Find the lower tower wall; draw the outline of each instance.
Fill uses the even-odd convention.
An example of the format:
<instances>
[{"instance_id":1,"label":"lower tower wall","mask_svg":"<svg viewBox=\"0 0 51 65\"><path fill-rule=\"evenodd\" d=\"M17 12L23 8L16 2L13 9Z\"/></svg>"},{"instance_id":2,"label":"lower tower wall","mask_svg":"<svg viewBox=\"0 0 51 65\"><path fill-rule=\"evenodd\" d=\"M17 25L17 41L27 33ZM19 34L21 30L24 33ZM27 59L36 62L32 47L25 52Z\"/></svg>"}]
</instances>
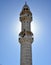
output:
<instances>
[{"instance_id":1,"label":"lower tower wall","mask_svg":"<svg viewBox=\"0 0 51 65\"><path fill-rule=\"evenodd\" d=\"M32 65L32 51L31 44L27 43L29 44L22 44L21 47L21 64L19 65Z\"/></svg>"}]
</instances>

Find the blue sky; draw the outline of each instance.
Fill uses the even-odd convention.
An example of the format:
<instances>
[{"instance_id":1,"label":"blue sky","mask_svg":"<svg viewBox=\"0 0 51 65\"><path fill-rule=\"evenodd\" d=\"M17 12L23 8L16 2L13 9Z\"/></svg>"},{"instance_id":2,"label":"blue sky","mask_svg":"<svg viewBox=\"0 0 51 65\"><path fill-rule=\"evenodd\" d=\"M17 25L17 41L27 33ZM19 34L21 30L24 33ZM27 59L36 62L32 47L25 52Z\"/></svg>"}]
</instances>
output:
<instances>
[{"instance_id":1,"label":"blue sky","mask_svg":"<svg viewBox=\"0 0 51 65\"><path fill-rule=\"evenodd\" d=\"M25 2L25 0L0 0L0 64L5 65L20 65L20 45L18 40L19 36L18 35L20 31L19 28L20 30L20 26L19 15L23 6ZM33 20L34 24L36 24L37 30L33 32L34 34L34 41L32 45L32 64L35 65L51 65L51 0L27 0L27 4L28 4L33 15ZM36 28L32 28L35 29L36 29Z\"/></svg>"}]
</instances>

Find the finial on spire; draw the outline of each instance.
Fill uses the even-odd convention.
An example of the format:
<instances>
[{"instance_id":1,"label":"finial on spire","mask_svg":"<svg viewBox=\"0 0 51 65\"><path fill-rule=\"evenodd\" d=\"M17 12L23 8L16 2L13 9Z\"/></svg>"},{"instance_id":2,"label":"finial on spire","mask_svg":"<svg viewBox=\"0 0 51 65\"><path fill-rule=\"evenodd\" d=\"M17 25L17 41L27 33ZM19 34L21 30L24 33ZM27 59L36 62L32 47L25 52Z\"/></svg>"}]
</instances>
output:
<instances>
[{"instance_id":1,"label":"finial on spire","mask_svg":"<svg viewBox=\"0 0 51 65\"><path fill-rule=\"evenodd\" d=\"M27 5L27 1L25 1L25 5Z\"/></svg>"}]
</instances>

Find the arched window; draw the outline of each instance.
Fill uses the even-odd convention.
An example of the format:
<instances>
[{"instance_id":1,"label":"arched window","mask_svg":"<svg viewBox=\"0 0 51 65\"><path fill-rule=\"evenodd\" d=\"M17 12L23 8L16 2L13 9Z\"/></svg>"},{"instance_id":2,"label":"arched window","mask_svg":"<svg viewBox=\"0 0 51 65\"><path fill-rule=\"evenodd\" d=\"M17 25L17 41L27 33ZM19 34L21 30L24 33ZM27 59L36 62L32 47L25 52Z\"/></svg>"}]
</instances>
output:
<instances>
[{"instance_id":1,"label":"arched window","mask_svg":"<svg viewBox=\"0 0 51 65\"><path fill-rule=\"evenodd\" d=\"M29 16L29 14L26 15Z\"/></svg>"},{"instance_id":2,"label":"arched window","mask_svg":"<svg viewBox=\"0 0 51 65\"><path fill-rule=\"evenodd\" d=\"M25 11L25 8L24 9Z\"/></svg>"},{"instance_id":3,"label":"arched window","mask_svg":"<svg viewBox=\"0 0 51 65\"><path fill-rule=\"evenodd\" d=\"M28 8L25 9L28 10Z\"/></svg>"}]
</instances>

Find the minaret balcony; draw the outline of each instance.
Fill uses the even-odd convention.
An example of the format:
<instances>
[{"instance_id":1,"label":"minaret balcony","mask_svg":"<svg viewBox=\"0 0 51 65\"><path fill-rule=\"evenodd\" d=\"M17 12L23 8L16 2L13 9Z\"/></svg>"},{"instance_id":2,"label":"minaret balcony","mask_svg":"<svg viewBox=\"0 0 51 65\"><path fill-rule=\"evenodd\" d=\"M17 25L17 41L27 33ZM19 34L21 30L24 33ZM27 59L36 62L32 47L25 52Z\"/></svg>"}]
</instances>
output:
<instances>
[{"instance_id":1,"label":"minaret balcony","mask_svg":"<svg viewBox=\"0 0 51 65\"><path fill-rule=\"evenodd\" d=\"M21 32L20 32L19 36L24 36L22 35L26 36L25 35L29 36L33 36L33 33L30 31L24 31L26 32L23 31Z\"/></svg>"},{"instance_id":2,"label":"minaret balcony","mask_svg":"<svg viewBox=\"0 0 51 65\"><path fill-rule=\"evenodd\" d=\"M20 44L32 44L32 43L34 39L33 37L20 37L19 40Z\"/></svg>"}]
</instances>

